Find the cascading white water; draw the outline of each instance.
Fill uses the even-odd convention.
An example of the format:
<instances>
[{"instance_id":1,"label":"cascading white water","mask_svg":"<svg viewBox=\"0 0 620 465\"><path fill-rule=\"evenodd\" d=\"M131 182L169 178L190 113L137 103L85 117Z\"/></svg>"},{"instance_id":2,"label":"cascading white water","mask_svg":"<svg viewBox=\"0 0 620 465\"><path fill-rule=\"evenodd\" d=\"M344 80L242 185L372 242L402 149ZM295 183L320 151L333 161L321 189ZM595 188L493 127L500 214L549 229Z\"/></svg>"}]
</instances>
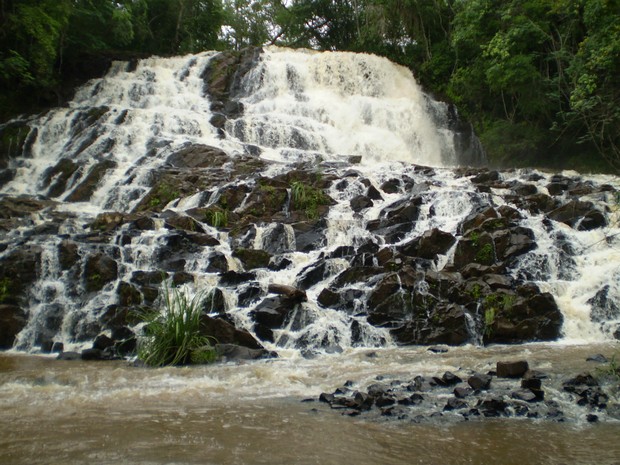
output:
<instances>
[{"instance_id":1,"label":"cascading white water","mask_svg":"<svg viewBox=\"0 0 620 465\"><path fill-rule=\"evenodd\" d=\"M243 89L245 110L243 117L229 123L228 132L234 137L265 149L264 157L284 162L307 161L314 159L328 161L345 159L350 155L362 155L362 163L398 161L435 166L442 166L456 164L453 134L442 130L436 125L428 106L440 107L444 104L429 100L418 85L409 70L373 55L331 52L299 51L270 47L265 52L260 63L245 77ZM444 107L436 113L446 112Z\"/></svg>"},{"instance_id":2,"label":"cascading white water","mask_svg":"<svg viewBox=\"0 0 620 465\"><path fill-rule=\"evenodd\" d=\"M134 70L125 63L116 63L106 77L91 82L79 90L68 109L56 109L31 123L37 134L27 156L10 160L16 178L1 188L0 195L44 195L52 182L46 173L63 158L80 165L67 181L67 189L57 196L58 209L76 215L67 219L58 233L70 235L85 231L96 215L105 211L131 211L149 190L153 174L164 167L170 154L192 143L219 147L235 158L249 144L259 147L262 159L277 161L266 168L271 173L287 172L293 163L310 162L342 178L352 168L376 189L392 178L407 180L424 195L415 227L389 248L412 240L433 227L458 236L458 226L475 208L474 201L481 196L470 179L444 167L430 174L418 173L410 163L443 167L458 164L452 132L436 125L437 115L446 109L423 94L409 71L375 56L346 53L324 53L268 48L240 84L244 112L227 122L223 140L209 122L213 115L202 75L215 53L175 58L140 60ZM528 253L512 273L535 281L555 296L565 316L564 331L565 339L594 341L611 337L608 325L590 322L591 299L606 285L611 301L620 299L620 244L617 218L611 218L609 228L583 232L558 223L543 224L542 217L523 211L522 225L534 230L538 248ZM87 294L76 277L58 267L58 238L36 239L43 248L41 276L30 292L29 323L17 340L19 348L35 350L49 318L60 318L58 333L50 335L69 347L87 344L73 339L72 331L78 319L84 325L96 320L107 307L118 303L118 283L131 281L133 272L152 271L168 232L161 219L154 229L130 236L123 227L110 244L99 245L81 241L77 252L80 261L93 252L114 255L119 262L118 277L95 295ZM262 269L255 274L263 292L270 283L294 285L306 267L341 246L358 246L370 241L385 247L385 239L367 229L368 222L378 219L384 207L412 195L412 188L401 187L397 192L383 192L372 206L358 213L351 210L350 199L365 192L368 186L352 176L344 188L333 183L328 192L335 202L326 218L325 244L315 252L295 252L295 238L290 225L258 224L252 248L265 249L264 236L283 226L282 239L291 265L281 270ZM328 258L326 276L307 290L309 301L294 313L287 327L277 330L273 348L295 348L297 341L309 341L309 346L350 348L353 320L363 342L373 347L389 341L388 331L368 325L360 315L365 304L359 298L370 290L361 282L353 287L350 313L319 307L317 297L349 263L339 258ZM188 259L184 269L195 276L195 287L209 291L218 285L217 271L207 271L214 254L225 255L229 270L238 270L227 235L202 222L200 226L221 242ZM78 203L68 199L96 164L112 162L90 196ZM251 329L250 307L237 306L236 293L245 289L246 283L224 291L229 313L241 326ZM169 209L180 213L206 205L201 191L168 205ZM7 246L0 258L16 250L28 231L13 231L7 234ZM569 261L555 240L560 233L574 250ZM453 249L433 263L437 271L451 264ZM497 192L486 195L494 207L506 203ZM538 189L543 192L550 176L539 173ZM595 180L620 187L617 177ZM361 164L346 165L349 156L361 156ZM217 186L210 197L211 204L219 196ZM611 204L611 199L594 198L596 202Z\"/></svg>"},{"instance_id":3,"label":"cascading white water","mask_svg":"<svg viewBox=\"0 0 620 465\"><path fill-rule=\"evenodd\" d=\"M214 53L208 52L203 54L172 58L152 58L140 60L133 70L127 62L115 62L105 77L91 81L78 90L68 109L62 108L53 110L41 118L33 121L33 127L38 133L28 157L15 160L18 171L14 181L5 186L2 192L13 195L45 193L44 182L46 172L64 158L82 165L69 181L69 187L58 200L66 200L72 190L96 164L104 161L113 163L87 203L76 204L79 211L90 210L93 215L107 210L130 211L147 190L152 170L156 170L164 164L167 155L187 143L216 143L215 129L208 123L211 116L208 99L204 94L201 74Z\"/></svg>"}]
</instances>

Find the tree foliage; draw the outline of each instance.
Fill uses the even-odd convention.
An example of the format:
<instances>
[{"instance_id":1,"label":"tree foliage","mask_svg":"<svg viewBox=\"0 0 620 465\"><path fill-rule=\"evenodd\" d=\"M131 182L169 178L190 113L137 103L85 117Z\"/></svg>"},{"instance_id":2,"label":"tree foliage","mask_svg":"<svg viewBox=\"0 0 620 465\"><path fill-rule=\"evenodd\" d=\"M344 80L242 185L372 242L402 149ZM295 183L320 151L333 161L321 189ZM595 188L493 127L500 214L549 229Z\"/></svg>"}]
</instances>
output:
<instances>
[{"instance_id":1,"label":"tree foliage","mask_svg":"<svg viewBox=\"0 0 620 465\"><path fill-rule=\"evenodd\" d=\"M0 101L6 111L9 99L22 103L23 96L49 100L57 91L65 70L89 56L116 56L122 54L177 54L209 49L234 49L271 44L327 50L345 50L380 54L409 67L428 90L456 103L463 114L473 122L493 160L498 163L521 165L543 161L562 164L571 158L586 161L601 157L618 170L620 165L620 0L183 0L1 0L0 5L0 85L9 91L0 92Z\"/></svg>"}]
</instances>

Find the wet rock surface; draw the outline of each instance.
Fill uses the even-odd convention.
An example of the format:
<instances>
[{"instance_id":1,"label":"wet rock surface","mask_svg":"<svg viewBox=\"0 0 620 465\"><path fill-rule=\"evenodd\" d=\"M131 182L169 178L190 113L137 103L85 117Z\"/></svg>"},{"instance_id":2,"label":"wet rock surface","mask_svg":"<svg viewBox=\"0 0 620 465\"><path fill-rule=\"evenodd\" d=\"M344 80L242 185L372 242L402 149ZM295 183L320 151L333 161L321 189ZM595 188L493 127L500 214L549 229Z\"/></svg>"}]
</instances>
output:
<instances>
[{"instance_id":1,"label":"wet rock surface","mask_svg":"<svg viewBox=\"0 0 620 465\"><path fill-rule=\"evenodd\" d=\"M328 405L332 410L348 416L360 416L373 421L396 421L414 423L431 423L473 421L498 418L509 418L559 422L591 422L603 419L613 421L619 406L617 377L594 376L590 373L582 373L572 377L561 375L549 376L538 371L522 370L528 366L528 361L497 361L497 369L484 374L461 368L457 373L447 372L433 376L418 375L405 378L388 374L376 376L375 380L368 385L359 384L353 379L331 392L324 392L314 400Z\"/></svg>"},{"instance_id":2,"label":"wet rock surface","mask_svg":"<svg viewBox=\"0 0 620 465\"><path fill-rule=\"evenodd\" d=\"M103 333L111 335L116 352L129 355L141 330L136 315L160 304L163 282L211 293L205 315L249 333L256 342L312 353L362 346L379 346L389 341L401 345L513 344L561 338L564 318L548 282L578 282L578 261L585 248L570 236L581 231L600 232L614 224L610 212L617 191L613 186L575 176L469 168L441 169L398 162L386 172L367 168L357 154L336 154L326 162L304 131L291 130L286 161L272 162L262 151L270 146L245 142L247 123L242 118L248 90L243 81L261 61L261 49L216 54L199 73L199 85L207 96L216 135L203 144L200 125L193 121L177 127L183 142L154 130L131 166L115 154L125 149L105 128L116 127L122 133L131 116L108 105L79 106L67 122L69 138L62 154L40 172L36 196L13 195L19 186L4 190L33 157L32 148L41 134L24 121L4 126L0 157L0 304L23 310L30 339L19 348L34 351L65 342L89 343ZM587 300L593 322L605 335L620 335L617 284L599 282ZM274 292L270 285L280 283L298 290ZM272 134L265 123L254 132L256 137ZM180 74L184 80L197 61L195 57ZM235 138L235 148L217 141ZM450 124L459 126L454 113Z\"/></svg>"}]
</instances>

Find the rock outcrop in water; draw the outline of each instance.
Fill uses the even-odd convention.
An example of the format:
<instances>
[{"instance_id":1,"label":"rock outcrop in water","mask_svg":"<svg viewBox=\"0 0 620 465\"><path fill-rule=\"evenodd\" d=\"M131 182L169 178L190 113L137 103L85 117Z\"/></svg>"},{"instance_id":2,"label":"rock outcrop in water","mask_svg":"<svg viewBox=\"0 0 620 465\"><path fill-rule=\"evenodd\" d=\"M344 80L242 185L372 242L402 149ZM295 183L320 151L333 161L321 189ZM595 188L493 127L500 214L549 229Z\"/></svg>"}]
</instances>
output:
<instances>
[{"instance_id":1,"label":"rock outcrop in water","mask_svg":"<svg viewBox=\"0 0 620 465\"><path fill-rule=\"evenodd\" d=\"M588 372L569 378L549 375L536 370L530 370L527 360L514 361L497 362L496 369L486 373L479 373L463 368L454 373L449 371L433 376L416 375L406 380L389 374L379 375L367 386L360 386L358 382L349 380L333 392L320 394L318 400L343 415L354 416L362 415L366 418L387 421L404 421L416 423L436 422L479 421L489 418L524 418L562 422L566 421L597 422L600 418L619 419L620 407L612 393L617 389L618 374L612 377L594 376ZM306 402L316 400L307 398Z\"/></svg>"},{"instance_id":2,"label":"rock outcrop in water","mask_svg":"<svg viewBox=\"0 0 620 465\"><path fill-rule=\"evenodd\" d=\"M161 114L151 97L168 77L150 64L131 72L117 66L107 78L84 88L73 110L2 127L0 238L0 302L3 320L3 346L34 350L60 343L87 346L101 336L109 338L108 353L125 355L134 350L140 309L157 305L162 282L208 291L208 325L220 342L261 350L262 346L296 348L311 356L318 351L338 351L351 346L379 346L391 341L401 344L513 343L554 340L561 336L566 312L559 306L558 294L582 279L586 233L595 241L608 237L607 251L615 244L605 228L616 227L610 213L616 187L576 175L551 175L534 172L499 172L481 168L433 168L395 160L373 161L376 154L386 152L392 141L382 140L383 147L356 145L363 155L336 153L325 138L335 114L313 101L317 89L358 100L368 132L384 110L374 112L387 84L374 81L357 96L354 82L339 90L330 73L311 83L300 65L285 63L287 88L274 96L268 63L278 68L277 55L253 53L208 55L183 60L173 82L184 92L187 85L200 94L180 99L192 109L171 106ZM612 303L618 291L617 270L587 286L593 324L609 335L618 329L618 313ZM288 91L296 103L290 116L274 112ZM311 70L325 65L318 60L307 65ZM418 150L427 150L415 135ZM53 139L58 132L69 140Z\"/></svg>"}]
</instances>

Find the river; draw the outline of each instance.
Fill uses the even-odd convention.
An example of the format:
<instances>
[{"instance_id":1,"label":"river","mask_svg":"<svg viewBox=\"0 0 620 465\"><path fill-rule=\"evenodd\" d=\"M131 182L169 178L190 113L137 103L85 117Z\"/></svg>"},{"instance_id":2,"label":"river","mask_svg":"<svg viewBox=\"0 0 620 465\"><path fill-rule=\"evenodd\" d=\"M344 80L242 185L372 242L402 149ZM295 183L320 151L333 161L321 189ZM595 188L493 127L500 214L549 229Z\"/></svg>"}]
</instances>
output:
<instances>
[{"instance_id":1,"label":"river","mask_svg":"<svg viewBox=\"0 0 620 465\"><path fill-rule=\"evenodd\" d=\"M519 346L457 347L444 354L429 353L424 347L358 350L306 360L291 353L278 359L183 368L146 369L133 367L126 361L100 363L57 361L52 358L19 354L2 354L0 362L0 464L96 463L101 464L286 464L524 464L618 464L620 459L620 422L607 417L595 424L586 422L582 411L565 403L565 422L511 418L462 421L443 419L416 424L410 421L388 421L380 417L348 417L316 399L322 391L332 391L351 378L361 387L370 384L377 376L410 377L420 374L493 369L496 360L526 358L532 366L553 378L563 373L596 372L596 366L584 359L597 352L612 356L618 344L567 345L556 343Z\"/></svg>"}]
</instances>

